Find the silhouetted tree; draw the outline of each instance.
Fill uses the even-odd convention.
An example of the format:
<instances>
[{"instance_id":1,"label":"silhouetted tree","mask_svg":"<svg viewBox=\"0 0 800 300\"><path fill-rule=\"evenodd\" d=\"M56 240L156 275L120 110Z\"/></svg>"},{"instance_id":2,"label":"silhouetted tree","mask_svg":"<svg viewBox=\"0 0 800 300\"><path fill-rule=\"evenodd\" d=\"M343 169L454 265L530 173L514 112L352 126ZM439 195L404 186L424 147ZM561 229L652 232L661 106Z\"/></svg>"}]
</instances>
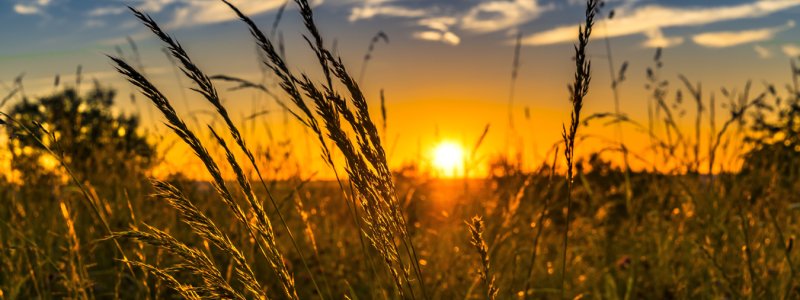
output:
<instances>
[{"instance_id":1,"label":"silhouetted tree","mask_svg":"<svg viewBox=\"0 0 800 300\"><path fill-rule=\"evenodd\" d=\"M784 98L777 95L773 86L768 86L768 93L774 97L774 103L759 106L753 114L754 121L750 128L754 134L747 138L755 147L745 155L745 162L743 168L743 174L766 172L771 175L776 177L783 186L790 187L797 187L797 180L800 176L800 92L796 86L790 89L791 96ZM800 71L793 65L795 80L800 79Z\"/></svg>"}]
</instances>

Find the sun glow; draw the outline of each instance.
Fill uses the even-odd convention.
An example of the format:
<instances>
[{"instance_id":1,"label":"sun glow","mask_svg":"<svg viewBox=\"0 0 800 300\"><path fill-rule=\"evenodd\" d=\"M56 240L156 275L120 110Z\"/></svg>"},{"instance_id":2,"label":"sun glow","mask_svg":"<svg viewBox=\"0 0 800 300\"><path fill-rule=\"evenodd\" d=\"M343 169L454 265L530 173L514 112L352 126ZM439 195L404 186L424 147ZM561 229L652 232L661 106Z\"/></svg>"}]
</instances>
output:
<instances>
[{"instance_id":1,"label":"sun glow","mask_svg":"<svg viewBox=\"0 0 800 300\"><path fill-rule=\"evenodd\" d=\"M460 144L446 141L438 144L433 150L433 165L440 175L447 177L454 177L463 173L463 163L464 165L463 149Z\"/></svg>"}]
</instances>

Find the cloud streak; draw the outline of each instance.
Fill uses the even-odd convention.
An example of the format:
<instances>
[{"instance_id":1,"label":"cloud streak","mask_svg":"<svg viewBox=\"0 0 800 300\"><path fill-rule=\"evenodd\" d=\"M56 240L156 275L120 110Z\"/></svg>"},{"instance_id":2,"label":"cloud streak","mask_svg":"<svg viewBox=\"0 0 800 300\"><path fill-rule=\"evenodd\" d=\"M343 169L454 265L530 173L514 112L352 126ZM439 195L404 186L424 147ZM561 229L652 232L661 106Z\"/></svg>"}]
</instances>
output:
<instances>
[{"instance_id":1,"label":"cloud streak","mask_svg":"<svg viewBox=\"0 0 800 300\"><path fill-rule=\"evenodd\" d=\"M794 27L795 25L794 21L790 21L784 26L771 27L740 31L729 31L711 32L694 35L692 39L696 44L707 47L716 48L721 48L734 46L744 44L758 42L772 39L776 34Z\"/></svg>"},{"instance_id":2,"label":"cloud streak","mask_svg":"<svg viewBox=\"0 0 800 300\"><path fill-rule=\"evenodd\" d=\"M441 42L446 44L453 45L458 45L460 42L460 38L452 32L446 31L436 31L430 30L432 31L421 31L413 33L413 37L422 40Z\"/></svg>"},{"instance_id":3,"label":"cloud streak","mask_svg":"<svg viewBox=\"0 0 800 300\"><path fill-rule=\"evenodd\" d=\"M459 36L452 32L450 28L458 23L458 19L451 17L432 17L434 18L429 18L418 20L417 25L427 28L428 30L413 32L412 37L420 40L442 42L451 45L458 45L461 40Z\"/></svg>"},{"instance_id":4,"label":"cloud streak","mask_svg":"<svg viewBox=\"0 0 800 300\"><path fill-rule=\"evenodd\" d=\"M363 5L352 8L351 13L348 19L351 22L367 19L371 19L379 16L398 17L409 18L422 17L430 14L430 11L425 9L410 8L393 5L386 5L384 4L391 1L384 0L374 0L370 1L365 1Z\"/></svg>"},{"instance_id":5,"label":"cloud streak","mask_svg":"<svg viewBox=\"0 0 800 300\"><path fill-rule=\"evenodd\" d=\"M460 37L456 34L454 28L462 32L477 33L488 33L511 29L536 19L544 13L555 8L553 4L541 5L538 0L497 0L481 1L474 5L441 7L441 3L420 7L401 6L394 0L368 0L362 5L351 8L349 19L352 22L380 17L394 17L416 19L415 25L423 28L415 31L412 35L413 38L429 41L437 41L452 45L460 44Z\"/></svg>"},{"instance_id":6,"label":"cloud streak","mask_svg":"<svg viewBox=\"0 0 800 300\"><path fill-rule=\"evenodd\" d=\"M679 27L699 26L714 23L733 20L762 17L773 13L800 5L800 0L762 0L738 5L708 7L667 7L659 5L651 5L639 7L631 10L619 10L616 18L610 20L606 19L599 21L597 28L606 28L598 34L614 37L651 33L655 30L661 30L666 28ZM574 38L577 26L573 25L565 25L527 36L522 40L525 45L546 45L571 42Z\"/></svg>"},{"instance_id":7,"label":"cloud streak","mask_svg":"<svg viewBox=\"0 0 800 300\"><path fill-rule=\"evenodd\" d=\"M183 5L175 9L173 21L168 25L172 27L186 27L218 23L237 19L236 15L227 7L215 1L210 1L196 2L187 2ZM246 12L250 15L255 15L270 11L275 10L283 4L284 0L240 0L235 3L239 9Z\"/></svg>"},{"instance_id":8,"label":"cloud streak","mask_svg":"<svg viewBox=\"0 0 800 300\"><path fill-rule=\"evenodd\" d=\"M759 57L763 59L768 59L772 57L772 51L760 45L755 45L754 48L754 50Z\"/></svg>"},{"instance_id":9,"label":"cloud streak","mask_svg":"<svg viewBox=\"0 0 800 300\"><path fill-rule=\"evenodd\" d=\"M781 50L786 56L794 58L800 56L800 46L799 46L792 44L786 44L781 47Z\"/></svg>"},{"instance_id":10,"label":"cloud streak","mask_svg":"<svg viewBox=\"0 0 800 300\"><path fill-rule=\"evenodd\" d=\"M51 4L51 0L35 0L31 1L23 1L16 3L13 7L14 12L21 15L45 15L44 9Z\"/></svg>"},{"instance_id":11,"label":"cloud streak","mask_svg":"<svg viewBox=\"0 0 800 300\"><path fill-rule=\"evenodd\" d=\"M31 5L20 4L16 4L15 6L14 4L14 10L17 14L24 15L30 15L43 13L39 7Z\"/></svg>"},{"instance_id":12,"label":"cloud streak","mask_svg":"<svg viewBox=\"0 0 800 300\"><path fill-rule=\"evenodd\" d=\"M684 37L669 37L665 36L661 30L656 28L651 30L644 33L647 39L642 45L649 48L667 48L679 45L684 42Z\"/></svg>"},{"instance_id":13,"label":"cloud streak","mask_svg":"<svg viewBox=\"0 0 800 300\"><path fill-rule=\"evenodd\" d=\"M515 0L511 1L493 1L483 2L471 8L460 20L461 28L471 31L480 32L492 32L511 28L530 21L538 17L543 13L553 9L553 5L548 5L542 6L535 0Z\"/></svg>"},{"instance_id":14,"label":"cloud streak","mask_svg":"<svg viewBox=\"0 0 800 300\"><path fill-rule=\"evenodd\" d=\"M219 23L237 19L236 15L225 6L218 1L176 0L142 0L131 3L131 6L135 7L139 10L152 14L166 13L171 14L171 22L165 26L171 28L178 28ZM239 8L251 15L255 15L277 9L285 0L238 0L234 2ZM104 17L116 15L126 12L127 10L123 4L116 6L103 6L97 7L89 11L86 15L90 17ZM39 1L51 1L49 0L36 0Z\"/></svg>"},{"instance_id":15,"label":"cloud streak","mask_svg":"<svg viewBox=\"0 0 800 300\"><path fill-rule=\"evenodd\" d=\"M88 16L93 17L98 17L112 15L118 15L123 13L127 11L124 6L111 6L109 7L101 7L95 8L91 10L87 13Z\"/></svg>"}]
</instances>

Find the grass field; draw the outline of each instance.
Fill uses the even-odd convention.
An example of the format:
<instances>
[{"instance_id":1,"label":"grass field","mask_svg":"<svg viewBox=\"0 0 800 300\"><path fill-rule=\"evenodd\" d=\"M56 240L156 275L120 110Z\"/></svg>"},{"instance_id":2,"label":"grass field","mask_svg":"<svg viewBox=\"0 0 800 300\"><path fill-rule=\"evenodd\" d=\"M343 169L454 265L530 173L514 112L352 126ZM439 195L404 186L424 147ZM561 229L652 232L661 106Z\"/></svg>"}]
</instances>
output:
<instances>
[{"instance_id":1,"label":"grass field","mask_svg":"<svg viewBox=\"0 0 800 300\"><path fill-rule=\"evenodd\" d=\"M245 138L242 122L229 114L217 89L222 80L265 91L266 87L234 77L206 75L177 41L148 15L131 8L133 14L162 42L187 81L214 109L217 126L206 126L176 112L175 105L132 62L112 55L108 59L162 117L170 136L190 149L203 174L182 174L153 178L150 172L167 146L137 134L138 119L114 119L108 110L113 93L98 87L84 95L70 87L52 97L2 113L12 170L0 184L0 299L169 299L173 298L284 299L799 299L800 289L795 271L799 258L793 242L800 229L800 96L797 83L800 73L792 62L793 75L785 89L768 83L718 93L716 98L682 76L671 85L661 76L660 48L647 72L650 112L648 120L634 120L612 106L606 114L581 115L584 101L591 101L591 60L585 49L596 40L591 31L601 6L599 1L588 0L583 25L576 32L573 82L569 82L571 113L564 123L563 138L534 169L524 168L508 157L499 156L479 162L488 170L484 176L438 176L417 162L398 169L390 169L384 149L386 108L376 99L367 100L357 82L320 33L308 0L295 0L307 31L303 33L319 64L319 73L303 73L290 66L284 53L245 12L224 1L241 19L242 30L249 30L278 89L270 90L296 123L307 128L316 150L334 177L318 180L282 171L294 155L277 143ZM620 133L604 152L590 153L580 150L584 126L619 126L647 133L651 146L643 150L628 149ZM460 150L442 148L443 164L467 170L478 166L444 159ZM686 109L691 126L679 126L677 118ZM367 103L380 103L382 115L372 115ZM54 120L50 109L59 108L66 117ZM631 160L646 167L629 169ZM481 147L484 131L471 152ZM614 84L624 80L624 66Z\"/></svg>"}]
</instances>

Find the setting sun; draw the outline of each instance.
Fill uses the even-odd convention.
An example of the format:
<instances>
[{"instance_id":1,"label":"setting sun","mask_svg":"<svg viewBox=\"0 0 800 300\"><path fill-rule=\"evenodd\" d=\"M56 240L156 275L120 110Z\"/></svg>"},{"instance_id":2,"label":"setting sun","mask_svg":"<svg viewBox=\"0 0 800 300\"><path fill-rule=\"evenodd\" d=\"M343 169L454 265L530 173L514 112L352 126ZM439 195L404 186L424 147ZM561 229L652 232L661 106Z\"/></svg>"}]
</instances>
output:
<instances>
[{"instance_id":1,"label":"setting sun","mask_svg":"<svg viewBox=\"0 0 800 300\"><path fill-rule=\"evenodd\" d=\"M453 177L461 173L463 169L463 148L458 144L453 142L445 141L438 144L433 151L433 165L440 175L448 177Z\"/></svg>"}]
</instances>

